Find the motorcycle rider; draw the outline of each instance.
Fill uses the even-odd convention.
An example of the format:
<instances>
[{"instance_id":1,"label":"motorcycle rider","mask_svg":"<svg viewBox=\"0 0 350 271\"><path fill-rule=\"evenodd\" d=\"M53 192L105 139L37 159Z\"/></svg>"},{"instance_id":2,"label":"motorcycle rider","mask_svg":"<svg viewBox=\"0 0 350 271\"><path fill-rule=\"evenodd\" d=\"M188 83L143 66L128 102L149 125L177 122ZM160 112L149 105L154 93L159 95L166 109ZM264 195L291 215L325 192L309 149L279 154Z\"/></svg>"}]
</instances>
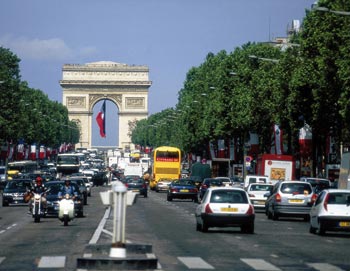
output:
<instances>
[{"instance_id":1,"label":"motorcycle rider","mask_svg":"<svg viewBox=\"0 0 350 271\"><path fill-rule=\"evenodd\" d=\"M47 209L47 205L46 194L47 190L43 183L42 178L43 177L37 176L35 180L35 184L34 186L29 192L31 196L29 202L29 211L30 215L32 212L34 197L34 193L40 194L43 193L41 197L41 204L43 208L44 213L46 213Z\"/></svg>"},{"instance_id":2,"label":"motorcycle rider","mask_svg":"<svg viewBox=\"0 0 350 271\"><path fill-rule=\"evenodd\" d=\"M68 194L74 199L78 194L76 190L75 192L75 187L71 185L71 182L69 178L66 178L65 180L65 184L59 192L57 197L61 199L64 195Z\"/></svg>"}]
</instances>

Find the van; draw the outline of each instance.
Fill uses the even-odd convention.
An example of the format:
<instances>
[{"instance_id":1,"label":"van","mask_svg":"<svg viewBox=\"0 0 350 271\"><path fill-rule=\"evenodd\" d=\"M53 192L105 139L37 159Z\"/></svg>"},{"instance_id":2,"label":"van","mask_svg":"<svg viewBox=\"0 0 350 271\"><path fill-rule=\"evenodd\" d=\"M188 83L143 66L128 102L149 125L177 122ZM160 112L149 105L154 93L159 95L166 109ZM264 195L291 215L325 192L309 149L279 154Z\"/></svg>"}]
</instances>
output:
<instances>
[{"instance_id":1,"label":"van","mask_svg":"<svg viewBox=\"0 0 350 271\"><path fill-rule=\"evenodd\" d=\"M268 176L260 175L246 175L244 182L244 188L247 189L247 187L250 185L248 184L256 183L269 184L270 182L269 178Z\"/></svg>"}]
</instances>

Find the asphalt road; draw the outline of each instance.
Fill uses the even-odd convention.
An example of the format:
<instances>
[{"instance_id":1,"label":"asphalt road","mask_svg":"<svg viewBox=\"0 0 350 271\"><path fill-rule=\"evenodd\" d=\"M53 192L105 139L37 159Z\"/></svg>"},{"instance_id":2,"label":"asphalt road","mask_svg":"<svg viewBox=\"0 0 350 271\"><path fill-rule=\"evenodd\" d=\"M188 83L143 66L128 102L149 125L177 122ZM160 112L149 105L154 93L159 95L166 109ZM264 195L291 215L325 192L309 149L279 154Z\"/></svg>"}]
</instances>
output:
<instances>
[{"instance_id":1,"label":"asphalt road","mask_svg":"<svg viewBox=\"0 0 350 271\"><path fill-rule=\"evenodd\" d=\"M207 270L314 270L335 271L350 270L349 250L350 240L350 233L331 233L324 236L313 235L308 232L309 224L301 219L281 219L277 221L268 220L264 213L257 213L255 224L255 234L242 234L238 228L210 228L208 233L196 232L194 213L197 204L188 200L175 200L171 202L166 202L166 194L150 191L148 198L138 197L134 205L127 207L126 220L126 236L127 242L152 245L154 254L159 260L158 269L166 271ZM27 213L28 207L0 207L0 270L76 270L76 259L83 256L84 250L94 234L101 220L105 213L106 207L102 205L98 192L107 189L106 187L94 187L92 194L88 199L88 205L84 206L85 217L77 218L66 227L56 218L45 218L37 225ZM107 242L111 241L111 237L102 232L99 241ZM105 225L106 231L111 231L112 217Z\"/></svg>"}]
</instances>

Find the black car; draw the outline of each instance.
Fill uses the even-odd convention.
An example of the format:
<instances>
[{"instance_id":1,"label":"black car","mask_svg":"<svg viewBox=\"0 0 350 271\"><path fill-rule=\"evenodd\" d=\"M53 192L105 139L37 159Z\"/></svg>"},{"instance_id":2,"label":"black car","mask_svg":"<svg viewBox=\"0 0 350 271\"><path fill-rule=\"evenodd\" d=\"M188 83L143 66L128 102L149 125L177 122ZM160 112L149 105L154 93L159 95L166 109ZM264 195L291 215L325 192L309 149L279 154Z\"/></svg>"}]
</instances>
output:
<instances>
[{"instance_id":1,"label":"black car","mask_svg":"<svg viewBox=\"0 0 350 271\"><path fill-rule=\"evenodd\" d=\"M147 184L143 178L127 178L124 183L127 187L127 189L134 192L138 192L139 194L144 196L146 199L147 195L148 188Z\"/></svg>"},{"instance_id":2,"label":"black car","mask_svg":"<svg viewBox=\"0 0 350 271\"><path fill-rule=\"evenodd\" d=\"M93 174L91 181L92 180L94 186L102 186L107 184L108 182L108 178L106 174L106 172L102 171L101 172L97 172L94 176Z\"/></svg>"},{"instance_id":3,"label":"black car","mask_svg":"<svg viewBox=\"0 0 350 271\"><path fill-rule=\"evenodd\" d=\"M59 206L58 202L59 202L58 194L61 190L65 183L64 181L50 181L45 184L48 190L46 197L47 201L47 215L56 216L58 216ZM76 183L72 182L71 181L71 185L76 189L74 190L78 192L78 197L74 200L74 204L76 216L81 217L85 216L84 215L83 208L84 203L83 196L79 191L79 187Z\"/></svg>"},{"instance_id":4,"label":"black car","mask_svg":"<svg viewBox=\"0 0 350 271\"><path fill-rule=\"evenodd\" d=\"M2 206L17 205L27 205L27 204L24 200L24 194L33 187L33 183L31 179L14 179L12 180L7 182L7 183L3 191L2 200Z\"/></svg>"}]
</instances>

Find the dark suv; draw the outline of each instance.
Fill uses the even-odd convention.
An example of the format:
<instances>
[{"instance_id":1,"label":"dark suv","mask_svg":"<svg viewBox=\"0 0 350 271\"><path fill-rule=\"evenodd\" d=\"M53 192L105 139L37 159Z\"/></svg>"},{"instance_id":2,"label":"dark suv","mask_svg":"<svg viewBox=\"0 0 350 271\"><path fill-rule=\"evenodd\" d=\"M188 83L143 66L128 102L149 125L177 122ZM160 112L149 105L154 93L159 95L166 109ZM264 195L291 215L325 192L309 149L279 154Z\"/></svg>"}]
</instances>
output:
<instances>
[{"instance_id":1,"label":"dark suv","mask_svg":"<svg viewBox=\"0 0 350 271\"><path fill-rule=\"evenodd\" d=\"M309 183L300 181L283 181L276 184L273 189L271 194L270 192L265 194L268 198L265 204L265 212L269 219L277 220L280 217L302 217L307 222L310 218L309 213L314 202L317 196L314 192L312 187Z\"/></svg>"}]
</instances>

